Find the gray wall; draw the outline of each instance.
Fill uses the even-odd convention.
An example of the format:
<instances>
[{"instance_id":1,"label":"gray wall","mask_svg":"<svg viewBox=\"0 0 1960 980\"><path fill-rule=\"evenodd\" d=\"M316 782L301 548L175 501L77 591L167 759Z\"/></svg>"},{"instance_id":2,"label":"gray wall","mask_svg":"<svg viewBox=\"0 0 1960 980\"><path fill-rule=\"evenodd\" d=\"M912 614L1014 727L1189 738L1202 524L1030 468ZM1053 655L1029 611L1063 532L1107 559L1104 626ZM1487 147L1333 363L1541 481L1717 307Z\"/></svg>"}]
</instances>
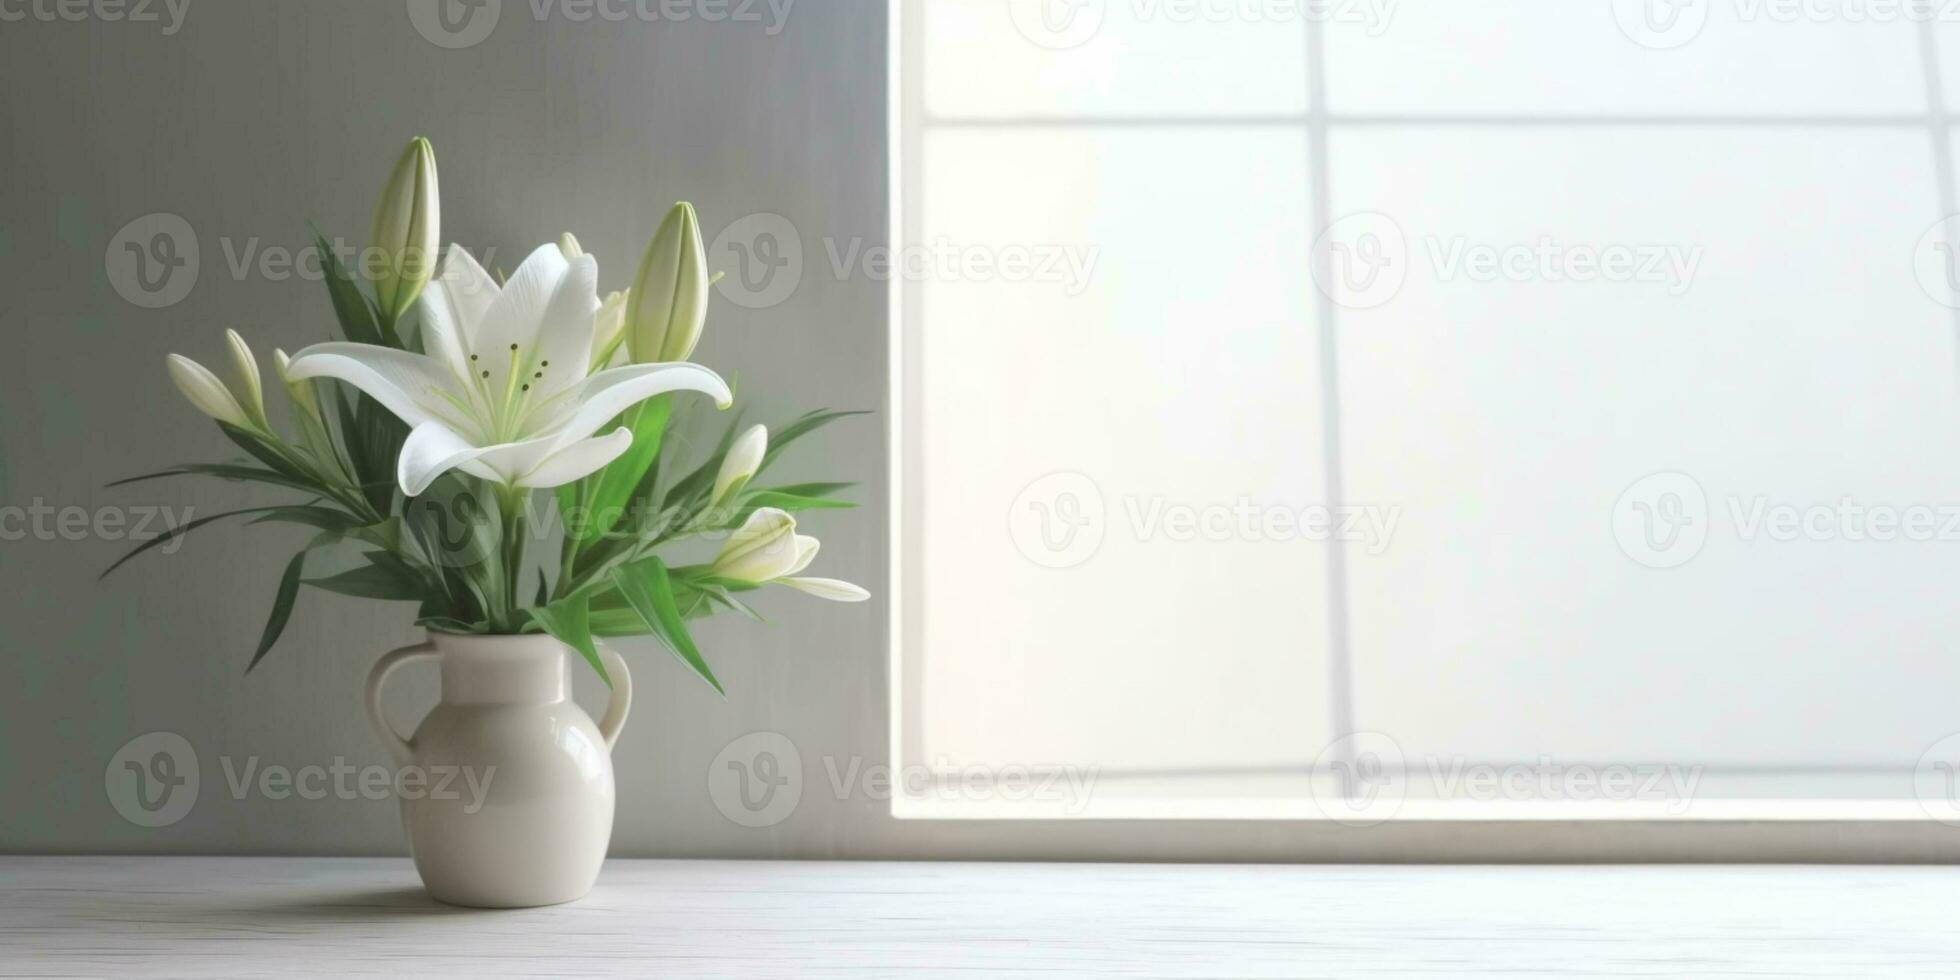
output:
<instances>
[{"instance_id":1,"label":"gray wall","mask_svg":"<svg viewBox=\"0 0 1960 980\"><path fill-rule=\"evenodd\" d=\"M303 247L309 222L358 244L376 191L405 139L432 138L442 173L445 237L514 265L526 250L571 228L600 259L604 289L625 288L640 248L671 201L695 201L708 236L744 214L775 211L794 222L807 248L801 283L785 303L756 311L717 298L697 360L734 377L759 420L820 406L884 409L886 298L883 283L831 274L822 239L884 241L886 225L886 18L883 0L799 0L783 20L759 2L756 21L574 21L555 3L542 21L532 0L503 0L496 28L478 45L445 50L419 34L403 1L192 0L174 35L164 23L24 20L0 23L0 160L0 504L104 510L168 504L207 513L268 498L270 492L195 481L103 490L115 478L235 454L171 389L161 362L173 350L219 366L224 328L237 327L268 356L323 338L332 318L318 282L230 268L249 249ZM364 674L379 653L415 639L411 609L304 592L285 643L249 678L242 673L296 532L217 525L193 535L175 555L147 555L100 584L95 577L126 545L106 534L53 532L0 543L0 850L397 853L404 848L393 802L233 798L220 760L293 766L383 762L358 703ZM616 756L620 796L615 854L839 854L884 812L879 802L808 794L795 817L772 829L746 830L721 818L704 789L709 760L733 737L759 728L789 734L808 758L884 751L884 603L840 606L788 593L763 598L772 625L716 619L697 635L730 692L725 703L649 642L621 644L638 675L638 703ZM807 520L824 542L821 570L886 594L883 415L823 432L787 460L789 477L861 479L864 509ZM175 826L147 830L121 819L105 797L103 768L127 739L153 730L180 733L197 751L203 783L196 808ZM104 255L126 222L159 211L183 217L201 250L196 285L174 306L141 309L113 289ZM405 676L389 699L399 722L412 722L434 696L432 676ZM596 681L581 677L581 700L596 711L602 700Z\"/></svg>"}]
</instances>

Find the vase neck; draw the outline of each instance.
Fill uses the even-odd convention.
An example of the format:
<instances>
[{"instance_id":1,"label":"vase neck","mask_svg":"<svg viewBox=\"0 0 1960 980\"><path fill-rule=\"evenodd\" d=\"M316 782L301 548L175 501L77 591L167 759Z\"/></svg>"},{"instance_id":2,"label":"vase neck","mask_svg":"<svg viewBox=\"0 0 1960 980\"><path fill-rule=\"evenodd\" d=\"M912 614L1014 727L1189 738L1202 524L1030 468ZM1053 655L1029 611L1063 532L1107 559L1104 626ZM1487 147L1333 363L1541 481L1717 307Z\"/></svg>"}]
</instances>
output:
<instances>
[{"instance_id":1,"label":"vase neck","mask_svg":"<svg viewBox=\"0 0 1960 980\"><path fill-rule=\"evenodd\" d=\"M551 703L566 700L570 690L569 661L561 643L545 635L503 636L468 636L437 634L431 638L442 655L440 665L443 702L451 704L510 704Z\"/></svg>"}]
</instances>

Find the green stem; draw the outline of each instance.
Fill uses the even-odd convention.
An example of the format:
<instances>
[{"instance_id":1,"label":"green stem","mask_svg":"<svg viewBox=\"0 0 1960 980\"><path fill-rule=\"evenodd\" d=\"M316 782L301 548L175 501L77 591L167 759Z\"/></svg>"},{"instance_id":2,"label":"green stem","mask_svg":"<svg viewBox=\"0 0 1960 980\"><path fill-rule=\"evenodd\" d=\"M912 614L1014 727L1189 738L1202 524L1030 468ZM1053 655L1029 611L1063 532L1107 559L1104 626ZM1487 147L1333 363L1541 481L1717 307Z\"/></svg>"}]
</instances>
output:
<instances>
[{"instance_id":1,"label":"green stem","mask_svg":"<svg viewBox=\"0 0 1960 980\"><path fill-rule=\"evenodd\" d=\"M520 613L523 603L520 592L525 553L525 538L527 523L526 504L529 492L521 488L503 487L499 495L502 513L505 574L505 608L502 612L501 632L516 633L523 625Z\"/></svg>"}]
</instances>

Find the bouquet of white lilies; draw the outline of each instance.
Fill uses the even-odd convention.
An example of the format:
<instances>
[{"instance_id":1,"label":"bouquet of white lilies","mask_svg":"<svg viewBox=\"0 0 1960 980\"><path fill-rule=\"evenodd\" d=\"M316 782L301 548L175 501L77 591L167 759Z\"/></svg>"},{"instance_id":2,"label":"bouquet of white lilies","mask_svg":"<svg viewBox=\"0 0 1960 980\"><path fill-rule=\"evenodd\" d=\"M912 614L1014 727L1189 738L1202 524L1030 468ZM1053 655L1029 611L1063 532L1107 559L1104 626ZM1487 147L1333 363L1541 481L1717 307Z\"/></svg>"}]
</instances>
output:
<instances>
[{"instance_id":1,"label":"bouquet of white lilies","mask_svg":"<svg viewBox=\"0 0 1960 980\"><path fill-rule=\"evenodd\" d=\"M230 384L190 358L170 354L168 372L187 398L251 458L237 462L187 465L121 482L190 474L269 484L302 494L306 499L205 517L144 543L109 570L170 538L229 516L300 525L318 532L287 565L250 669L277 643L302 584L357 597L418 602L420 624L432 631L471 634L550 633L605 675L593 637L653 634L718 691L722 688L690 637L687 620L725 609L756 615L737 595L774 583L840 602L863 600L868 593L847 582L801 575L819 551L817 539L797 533L794 511L853 506L833 496L850 484L820 482L760 488L754 483L789 442L852 412L811 411L776 430L732 422L711 453L690 461L669 428L691 406L730 407L734 393L717 373L688 361L704 327L710 280L694 209L682 202L669 211L647 248L632 288L600 300L598 264L571 235L536 249L501 284L458 245L440 249L437 177L431 144L417 138L402 156L378 205L369 246L353 272L319 239L326 281L343 339L273 356L289 401L290 436L269 421L257 360L237 332L227 332L233 369ZM686 539L725 537L711 561L671 566L659 553ZM309 576L309 567L346 542L356 547L353 568ZM553 490L540 510L536 490Z\"/></svg>"}]
</instances>

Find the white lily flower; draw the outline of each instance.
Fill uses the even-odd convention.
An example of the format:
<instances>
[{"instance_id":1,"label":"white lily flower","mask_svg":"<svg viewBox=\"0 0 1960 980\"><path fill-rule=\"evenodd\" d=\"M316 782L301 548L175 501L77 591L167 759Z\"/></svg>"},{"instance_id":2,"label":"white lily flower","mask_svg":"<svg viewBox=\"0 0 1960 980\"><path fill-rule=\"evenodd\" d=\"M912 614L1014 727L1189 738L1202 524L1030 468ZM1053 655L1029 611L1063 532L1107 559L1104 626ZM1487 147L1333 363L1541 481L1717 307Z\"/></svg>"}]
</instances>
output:
<instances>
[{"instance_id":1,"label":"white lily flower","mask_svg":"<svg viewBox=\"0 0 1960 980\"><path fill-rule=\"evenodd\" d=\"M765 425L757 424L748 429L732 443L718 471L710 500L713 505L720 505L749 481L759 468L767 449L768 435Z\"/></svg>"},{"instance_id":2,"label":"white lily flower","mask_svg":"<svg viewBox=\"0 0 1960 980\"><path fill-rule=\"evenodd\" d=\"M253 425L235 397L212 371L192 359L173 353L167 357L168 371L174 383L192 404L209 417L242 428L249 428Z\"/></svg>"},{"instance_id":3,"label":"white lily flower","mask_svg":"<svg viewBox=\"0 0 1960 980\"><path fill-rule=\"evenodd\" d=\"M796 576L813 561L821 544L815 537L797 534L795 518L787 512L776 508L758 508L726 541L711 566L711 575L752 584L782 584L832 601L862 601L870 597L866 590L842 580Z\"/></svg>"},{"instance_id":4,"label":"white lily flower","mask_svg":"<svg viewBox=\"0 0 1960 980\"><path fill-rule=\"evenodd\" d=\"M568 261L575 259L582 255L586 254L578 240L570 231L561 234L559 245L561 252Z\"/></svg>"},{"instance_id":5,"label":"white lily flower","mask_svg":"<svg viewBox=\"0 0 1960 980\"><path fill-rule=\"evenodd\" d=\"M270 426L264 408L262 383L255 357L243 338L234 330L228 329L226 335L230 354L238 381L234 394L242 409L258 429L269 430Z\"/></svg>"},{"instance_id":6,"label":"white lily flower","mask_svg":"<svg viewBox=\"0 0 1960 980\"><path fill-rule=\"evenodd\" d=\"M451 469L516 487L547 488L573 482L603 467L630 448L632 433L622 426L600 437L593 434L627 408L657 394L687 389L712 395L722 408L732 403L732 394L718 374L697 365L677 363L640 364L590 373L598 299L596 259L587 254L568 261L556 242L535 249L501 289L464 249L451 245L437 277L420 297L425 354L344 342L318 344L295 354L288 371L289 379L334 378L360 389L413 427L398 460L398 480L404 493L414 497Z\"/></svg>"}]
</instances>

